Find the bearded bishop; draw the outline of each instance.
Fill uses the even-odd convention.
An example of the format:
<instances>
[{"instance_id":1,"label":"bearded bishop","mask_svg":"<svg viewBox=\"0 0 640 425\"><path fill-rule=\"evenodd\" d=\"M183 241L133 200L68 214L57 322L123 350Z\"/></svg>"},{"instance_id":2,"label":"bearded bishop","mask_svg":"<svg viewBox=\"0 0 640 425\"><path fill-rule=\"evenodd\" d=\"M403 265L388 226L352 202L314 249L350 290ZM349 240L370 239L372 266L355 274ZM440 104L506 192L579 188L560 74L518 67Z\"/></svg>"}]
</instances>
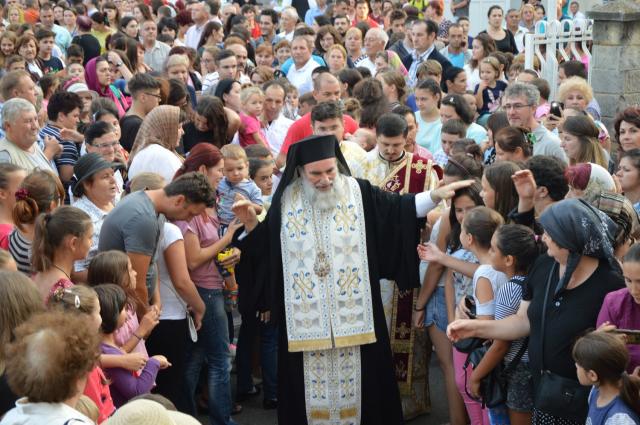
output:
<instances>
[{"instance_id":1,"label":"bearded bishop","mask_svg":"<svg viewBox=\"0 0 640 425\"><path fill-rule=\"evenodd\" d=\"M237 233L234 242L242 250L242 259L238 267L239 280L246 283L239 297L252 307L271 311L271 318L280 326L278 352L278 424L283 425L395 425L403 423L401 403L395 378L387 328L380 293L380 279L394 280L402 291L419 286L417 249L419 238L419 221L443 199L470 182L460 182L416 195L390 193L373 186L368 181L352 178L335 136L312 136L291 146L282 179L265 220L259 224L250 202L243 200L234 203L234 212L246 227Z\"/></svg>"}]
</instances>

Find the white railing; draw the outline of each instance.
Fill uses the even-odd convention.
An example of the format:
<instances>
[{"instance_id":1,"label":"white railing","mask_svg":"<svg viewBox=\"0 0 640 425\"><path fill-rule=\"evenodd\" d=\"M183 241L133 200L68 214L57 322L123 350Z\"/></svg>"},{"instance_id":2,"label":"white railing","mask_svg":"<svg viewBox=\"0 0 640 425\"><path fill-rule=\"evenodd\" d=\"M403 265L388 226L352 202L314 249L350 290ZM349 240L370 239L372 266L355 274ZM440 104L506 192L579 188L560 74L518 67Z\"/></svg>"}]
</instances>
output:
<instances>
[{"instance_id":1,"label":"white railing","mask_svg":"<svg viewBox=\"0 0 640 425\"><path fill-rule=\"evenodd\" d=\"M538 58L541 65L540 76L549 82L551 91L549 100L555 99L558 86L558 72L559 58L564 61L573 60L581 60L585 54L588 58L588 63L591 64L591 53L588 48L587 43L593 40L593 19L579 19L575 20L551 21L541 21L536 24L535 33L525 35L525 68L533 69L534 57ZM589 71L588 76L589 85L591 82L591 74Z\"/></svg>"}]
</instances>

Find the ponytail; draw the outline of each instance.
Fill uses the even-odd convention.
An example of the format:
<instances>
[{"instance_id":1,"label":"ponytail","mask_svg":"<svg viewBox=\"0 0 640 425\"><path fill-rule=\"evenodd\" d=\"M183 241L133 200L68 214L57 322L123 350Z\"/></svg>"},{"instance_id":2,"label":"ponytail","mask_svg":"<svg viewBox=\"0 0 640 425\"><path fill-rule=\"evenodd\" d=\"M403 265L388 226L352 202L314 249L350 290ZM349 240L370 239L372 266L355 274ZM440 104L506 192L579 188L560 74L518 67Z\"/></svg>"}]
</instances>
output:
<instances>
[{"instance_id":1,"label":"ponytail","mask_svg":"<svg viewBox=\"0 0 640 425\"><path fill-rule=\"evenodd\" d=\"M91 225L91 219L89 215L83 211L77 208L68 206L62 206L52 213L41 214L37 219L35 223L35 233L32 245L32 267L35 272L42 272L52 267L55 250L59 248L67 236L81 237L88 231Z\"/></svg>"},{"instance_id":2,"label":"ponytail","mask_svg":"<svg viewBox=\"0 0 640 425\"><path fill-rule=\"evenodd\" d=\"M14 221L19 230L25 231L25 225L32 225L40 214L50 212L52 204L60 204L64 199L65 194L63 186L58 177L50 171L41 170L37 170L26 176L15 195L16 201L12 213Z\"/></svg>"},{"instance_id":3,"label":"ponytail","mask_svg":"<svg viewBox=\"0 0 640 425\"><path fill-rule=\"evenodd\" d=\"M505 256L509 255L514 257L515 263L515 271L519 274L527 274L531 266L537 258L539 254L543 252L545 246L529 227L516 224L506 224L499 227L496 233L497 249Z\"/></svg>"},{"instance_id":4,"label":"ponytail","mask_svg":"<svg viewBox=\"0 0 640 425\"><path fill-rule=\"evenodd\" d=\"M620 396L627 406L629 406L636 414L640 415L640 378L630 375L626 371L622 375L622 383L620 392Z\"/></svg>"}]
</instances>

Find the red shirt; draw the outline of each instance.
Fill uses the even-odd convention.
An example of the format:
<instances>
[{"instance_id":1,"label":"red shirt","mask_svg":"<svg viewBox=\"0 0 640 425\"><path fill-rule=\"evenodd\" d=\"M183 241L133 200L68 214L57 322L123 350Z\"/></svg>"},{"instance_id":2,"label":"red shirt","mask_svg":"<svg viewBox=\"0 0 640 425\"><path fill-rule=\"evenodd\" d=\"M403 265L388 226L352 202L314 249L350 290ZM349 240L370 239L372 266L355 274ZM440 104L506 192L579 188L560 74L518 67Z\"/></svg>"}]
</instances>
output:
<instances>
[{"instance_id":1,"label":"red shirt","mask_svg":"<svg viewBox=\"0 0 640 425\"><path fill-rule=\"evenodd\" d=\"M94 402L98 408L99 412L99 416L98 423L102 423L113 413L115 409L111 395L108 382L101 368L97 366L88 374L84 394Z\"/></svg>"},{"instance_id":2,"label":"red shirt","mask_svg":"<svg viewBox=\"0 0 640 425\"><path fill-rule=\"evenodd\" d=\"M375 20L370 17L372 16L368 16L365 22L369 25L370 28L375 28L379 27L379 25ZM356 26L358 22L355 18L352 22L352 26L354 27Z\"/></svg>"},{"instance_id":3,"label":"red shirt","mask_svg":"<svg viewBox=\"0 0 640 425\"><path fill-rule=\"evenodd\" d=\"M280 152L286 155L291 144L295 143L303 139L312 135L313 133L311 125L311 120L310 113L307 113L291 125L288 131L282 146ZM347 115L343 115L343 120L345 135L346 133L353 134L359 128L357 123L353 119L353 118Z\"/></svg>"}]
</instances>

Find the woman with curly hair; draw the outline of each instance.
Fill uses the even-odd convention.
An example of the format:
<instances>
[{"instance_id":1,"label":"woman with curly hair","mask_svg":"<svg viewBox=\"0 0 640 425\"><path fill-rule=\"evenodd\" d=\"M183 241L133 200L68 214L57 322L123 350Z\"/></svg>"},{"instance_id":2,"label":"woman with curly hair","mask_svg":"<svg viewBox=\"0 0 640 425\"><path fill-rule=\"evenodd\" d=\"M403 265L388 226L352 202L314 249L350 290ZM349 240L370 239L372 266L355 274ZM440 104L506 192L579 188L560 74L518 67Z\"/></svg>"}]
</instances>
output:
<instances>
[{"instance_id":1,"label":"woman with curly hair","mask_svg":"<svg viewBox=\"0 0 640 425\"><path fill-rule=\"evenodd\" d=\"M376 123L380 116L389 111L389 104L384 94L382 85L379 80L369 79L365 79L355 85L353 92L354 97L360 101L362 108L360 123L360 127L375 129Z\"/></svg>"},{"instance_id":2,"label":"woman with curly hair","mask_svg":"<svg viewBox=\"0 0 640 425\"><path fill-rule=\"evenodd\" d=\"M229 124L223 103L219 98L212 96L202 96L196 108L193 121L184 125L183 148L186 155L196 144L203 142L212 143L219 148L226 144L228 140L226 130Z\"/></svg>"}]
</instances>

